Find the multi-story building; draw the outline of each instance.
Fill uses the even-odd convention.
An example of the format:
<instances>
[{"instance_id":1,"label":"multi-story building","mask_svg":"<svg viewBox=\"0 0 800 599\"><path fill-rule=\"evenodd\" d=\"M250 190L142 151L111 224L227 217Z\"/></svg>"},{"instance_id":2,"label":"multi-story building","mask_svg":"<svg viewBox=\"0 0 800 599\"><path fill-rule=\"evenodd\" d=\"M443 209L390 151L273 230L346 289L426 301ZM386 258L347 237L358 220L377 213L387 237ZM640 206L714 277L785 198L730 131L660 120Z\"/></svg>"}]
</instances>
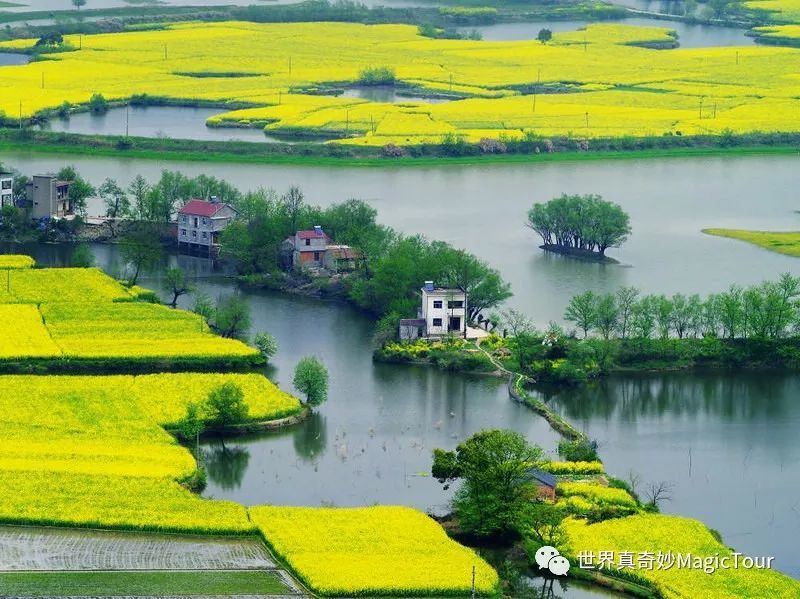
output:
<instances>
[{"instance_id":1,"label":"multi-story building","mask_svg":"<svg viewBox=\"0 0 800 599\"><path fill-rule=\"evenodd\" d=\"M430 337L441 336L450 334L464 336L467 329L467 300L465 292L459 289L435 287L432 281L426 281L424 286L421 290L421 308L416 319L401 319L400 324L400 339L413 339L421 337Z\"/></svg>"},{"instance_id":2,"label":"multi-story building","mask_svg":"<svg viewBox=\"0 0 800 599\"><path fill-rule=\"evenodd\" d=\"M55 175L34 175L26 186L26 199L33 218L63 218L74 214L74 208L69 198L69 193L71 182L60 180Z\"/></svg>"},{"instance_id":3,"label":"multi-story building","mask_svg":"<svg viewBox=\"0 0 800 599\"><path fill-rule=\"evenodd\" d=\"M292 267L296 269L309 268L322 268L325 258L326 251L331 241L330 237L324 232L321 226L314 226L314 229L297 231L294 236L287 238L285 245L291 250L292 260Z\"/></svg>"},{"instance_id":4,"label":"multi-story building","mask_svg":"<svg viewBox=\"0 0 800 599\"><path fill-rule=\"evenodd\" d=\"M13 192L14 178L13 174L5 172L0 172L0 207L10 206L14 206Z\"/></svg>"},{"instance_id":5,"label":"multi-story building","mask_svg":"<svg viewBox=\"0 0 800 599\"><path fill-rule=\"evenodd\" d=\"M187 247L196 246L210 249L219 243L219 234L237 217L238 213L233 207L227 204L218 202L216 198L212 196L211 201L196 199L191 200L179 211L177 226L177 240L179 244L187 244Z\"/></svg>"}]
</instances>

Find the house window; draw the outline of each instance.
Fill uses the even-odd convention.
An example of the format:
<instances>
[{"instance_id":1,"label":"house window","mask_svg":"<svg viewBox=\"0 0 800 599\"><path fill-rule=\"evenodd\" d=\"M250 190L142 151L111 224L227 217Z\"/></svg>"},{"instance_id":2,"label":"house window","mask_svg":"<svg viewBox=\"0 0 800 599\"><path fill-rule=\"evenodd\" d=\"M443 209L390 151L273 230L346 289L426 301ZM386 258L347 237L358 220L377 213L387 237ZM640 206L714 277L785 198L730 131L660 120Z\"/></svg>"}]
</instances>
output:
<instances>
[{"instance_id":1,"label":"house window","mask_svg":"<svg viewBox=\"0 0 800 599\"><path fill-rule=\"evenodd\" d=\"M198 225L199 219L196 217L194 217L194 227L198 227Z\"/></svg>"},{"instance_id":2,"label":"house window","mask_svg":"<svg viewBox=\"0 0 800 599\"><path fill-rule=\"evenodd\" d=\"M187 233L187 231L186 229L182 229L180 230L180 234L182 237L186 237Z\"/></svg>"},{"instance_id":3,"label":"house window","mask_svg":"<svg viewBox=\"0 0 800 599\"><path fill-rule=\"evenodd\" d=\"M207 225L208 223L208 219L204 217L203 216L202 223L203 225Z\"/></svg>"},{"instance_id":4,"label":"house window","mask_svg":"<svg viewBox=\"0 0 800 599\"><path fill-rule=\"evenodd\" d=\"M316 251L314 253L314 261L319 261L320 259L320 252Z\"/></svg>"},{"instance_id":5,"label":"house window","mask_svg":"<svg viewBox=\"0 0 800 599\"><path fill-rule=\"evenodd\" d=\"M12 185L12 181L8 179L2 181L2 189L11 189Z\"/></svg>"},{"instance_id":6,"label":"house window","mask_svg":"<svg viewBox=\"0 0 800 599\"><path fill-rule=\"evenodd\" d=\"M187 220L187 217L185 215L181 215L180 218L180 222L183 224L185 224Z\"/></svg>"},{"instance_id":7,"label":"house window","mask_svg":"<svg viewBox=\"0 0 800 599\"><path fill-rule=\"evenodd\" d=\"M197 237L197 231L193 230L192 233L192 237L195 238Z\"/></svg>"},{"instance_id":8,"label":"house window","mask_svg":"<svg viewBox=\"0 0 800 599\"><path fill-rule=\"evenodd\" d=\"M309 239L305 239L305 244L306 246L310 246L311 244L311 240Z\"/></svg>"},{"instance_id":9,"label":"house window","mask_svg":"<svg viewBox=\"0 0 800 599\"><path fill-rule=\"evenodd\" d=\"M437 327L441 327L442 325L442 318L433 318L432 321L432 326Z\"/></svg>"},{"instance_id":10,"label":"house window","mask_svg":"<svg viewBox=\"0 0 800 599\"><path fill-rule=\"evenodd\" d=\"M433 304L433 308L436 309L441 309L443 306L443 301L441 300L434 300Z\"/></svg>"},{"instance_id":11,"label":"house window","mask_svg":"<svg viewBox=\"0 0 800 599\"><path fill-rule=\"evenodd\" d=\"M202 232L202 238L207 240L208 236L207 232L203 231L205 232Z\"/></svg>"},{"instance_id":12,"label":"house window","mask_svg":"<svg viewBox=\"0 0 800 599\"><path fill-rule=\"evenodd\" d=\"M448 309L464 308L464 302L462 301L448 301Z\"/></svg>"}]
</instances>

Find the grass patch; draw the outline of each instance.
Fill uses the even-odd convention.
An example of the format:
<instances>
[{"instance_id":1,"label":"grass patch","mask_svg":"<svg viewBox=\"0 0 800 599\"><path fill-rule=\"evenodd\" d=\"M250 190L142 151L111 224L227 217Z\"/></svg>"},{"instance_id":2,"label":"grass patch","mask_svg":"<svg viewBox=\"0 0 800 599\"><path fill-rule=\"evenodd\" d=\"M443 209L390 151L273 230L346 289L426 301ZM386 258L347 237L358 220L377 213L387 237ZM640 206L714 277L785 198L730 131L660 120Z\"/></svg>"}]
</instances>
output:
<instances>
[{"instance_id":1,"label":"grass patch","mask_svg":"<svg viewBox=\"0 0 800 599\"><path fill-rule=\"evenodd\" d=\"M115 595L140 596L157 596L170 595L174 596L243 595L289 595L289 590L275 573L260 571L150 571L112 572L25 572L0 574L0 587L5 595L35 597L70 596L111 596Z\"/></svg>"},{"instance_id":2,"label":"grass patch","mask_svg":"<svg viewBox=\"0 0 800 599\"><path fill-rule=\"evenodd\" d=\"M768 250L795 257L800 257L800 231L782 231L778 232L764 231L757 231L734 229L709 228L702 231L702 232L710 235L729 238L747 242Z\"/></svg>"}]
</instances>

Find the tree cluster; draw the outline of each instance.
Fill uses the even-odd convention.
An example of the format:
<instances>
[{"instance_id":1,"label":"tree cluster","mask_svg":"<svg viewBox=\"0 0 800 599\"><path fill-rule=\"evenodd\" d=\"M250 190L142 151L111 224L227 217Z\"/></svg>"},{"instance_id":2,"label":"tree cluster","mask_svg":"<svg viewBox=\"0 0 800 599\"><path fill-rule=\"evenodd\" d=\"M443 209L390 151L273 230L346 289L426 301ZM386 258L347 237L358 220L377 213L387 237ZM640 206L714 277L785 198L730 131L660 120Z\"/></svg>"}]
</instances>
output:
<instances>
[{"instance_id":1,"label":"tree cluster","mask_svg":"<svg viewBox=\"0 0 800 599\"><path fill-rule=\"evenodd\" d=\"M733 285L726 291L702 298L698 295L643 295L633 287L622 287L613 294L599 294L589 291L572 298L565 312L565 319L573 324L586 336L594 332L605 338L697 338L704 337L777 339L800 331L800 279L785 273L776 281L768 281L747 287Z\"/></svg>"},{"instance_id":2,"label":"tree cluster","mask_svg":"<svg viewBox=\"0 0 800 599\"><path fill-rule=\"evenodd\" d=\"M604 257L607 248L620 246L627 238L631 231L628 215L617 204L604 200L599 195L564 195L544 203L537 203L529 210L527 225L541 236L544 246L556 246L562 248L595 252Z\"/></svg>"}]
</instances>

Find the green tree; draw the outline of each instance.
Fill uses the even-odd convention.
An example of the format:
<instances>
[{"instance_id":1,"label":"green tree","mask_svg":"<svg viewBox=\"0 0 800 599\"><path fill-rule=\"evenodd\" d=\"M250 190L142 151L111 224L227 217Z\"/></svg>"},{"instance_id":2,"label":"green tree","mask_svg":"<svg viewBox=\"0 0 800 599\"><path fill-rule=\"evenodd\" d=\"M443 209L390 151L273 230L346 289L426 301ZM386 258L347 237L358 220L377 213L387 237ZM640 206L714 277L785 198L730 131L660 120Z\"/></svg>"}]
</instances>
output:
<instances>
[{"instance_id":1,"label":"green tree","mask_svg":"<svg viewBox=\"0 0 800 599\"><path fill-rule=\"evenodd\" d=\"M178 424L178 430L182 437L190 441L195 441L195 456L199 456L199 437L204 432L206 425L201 413L201 406L196 402L191 402L187 404L185 415Z\"/></svg>"},{"instance_id":2,"label":"green tree","mask_svg":"<svg viewBox=\"0 0 800 599\"><path fill-rule=\"evenodd\" d=\"M72 3L76 8L79 11L81 7L85 6L87 2L87 0L71 0Z\"/></svg>"},{"instance_id":3,"label":"green tree","mask_svg":"<svg viewBox=\"0 0 800 599\"><path fill-rule=\"evenodd\" d=\"M249 410L242 389L231 380L212 389L207 398L203 408L206 418L206 422L213 427L224 428L245 422L248 416Z\"/></svg>"},{"instance_id":4,"label":"green tree","mask_svg":"<svg viewBox=\"0 0 800 599\"><path fill-rule=\"evenodd\" d=\"M328 387L328 371L318 358L311 356L302 358L295 367L293 382L295 388L306 396L306 400L309 405L314 406L320 405L327 399Z\"/></svg>"},{"instance_id":5,"label":"green tree","mask_svg":"<svg viewBox=\"0 0 800 599\"><path fill-rule=\"evenodd\" d=\"M165 281L167 286L173 297L169 305L176 309L179 297L190 293L194 290L194 286L187 276L184 270L176 267L167 269L165 276Z\"/></svg>"},{"instance_id":6,"label":"green tree","mask_svg":"<svg viewBox=\"0 0 800 599\"><path fill-rule=\"evenodd\" d=\"M141 272L149 272L155 269L161 261L164 252L160 239L160 230L156 227L143 222L134 227L121 239L119 247L122 260L133 267L133 275L129 280L130 285L136 285Z\"/></svg>"},{"instance_id":7,"label":"green tree","mask_svg":"<svg viewBox=\"0 0 800 599\"><path fill-rule=\"evenodd\" d=\"M634 287L620 287L616 293L616 302L618 309L618 328L620 337L624 339L630 334L633 308L639 296L639 291Z\"/></svg>"},{"instance_id":8,"label":"green tree","mask_svg":"<svg viewBox=\"0 0 800 599\"><path fill-rule=\"evenodd\" d=\"M673 326L673 302L664 295L655 296L653 305L654 311L655 321L660 339L667 339Z\"/></svg>"},{"instance_id":9,"label":"green tree","mask_svg":"<svg viewBox=\"0 0 800 599\"><path fill-rule=\"evenodd\" d=\"M87 244L78 244L74 248L70 257L70 266L77 268L86 268L94 266L95 260L94 254Z\"/></svg>"},{"instance_id":10,"label":"green tree","mask_svg":"<svg viewBox=\"0 0 800 599\"><path fill-rule=\"evenodd\" d=\"M278 351L278 343L275 337L268 332L262 331L256 334L254 338L254 345L259 350L266 360L270 360Z\"/></svg>"},{"instance_id":11,"label":"green tree","mask_svg":"<svg viewBox=\"0 0 800 599\"><path fill-rule=\"evenodd\" d=\"M110 219L105 222L109 228L112 237L116 237L116 227L115 220L127 217L130 213L130 201L124 190L120 187L116 181L110 178L106 178L102 185L98 188L97 193L103 201L106 211L106 216Z\"/></svg>"},{"instance_id":12,"label":"green tree","mask_svg":"<svg viewBox=\"0 0 800 599\"><path fill-rule=\"evenodd\" d=\"M150 220L151 215L149 214L146 202L147 197L150 187L146 180L141 175L137 174L131 182L127 190L129 195L132 200L131 207L133 217L139 220Z\"/></svg>"},{"instance_id":13,"label":"green tree","mask_svg":"<svg viewBox=\"0 0 800 599\"><path fill-rule=\"evenodd\" d=\"M239 338L243 336L249 328L251 323L250 308L249 304L237 294L233 294L219 298L214 309L213 326L217 333L224 337L231 338Z\"/></svg>"},{"instance_id":14,"label":"green tree","mask_svg":"<svg viewBox=\"0 0 800 599\"><path fill-rule=\"evenodd\" d=\"M572 297L566 309L564 317L567 321L572 322L582 331L585 339L589 332L594 328L596 324L598 304L598 296L591 291Z\"/></svg>"},{"instance_id":15,"label":"green tree","mask_svg":"<svg viewBox=\"0 0 800 599\"><path fill-rule=\"evenodd\" d=\"M519 525L519 519L525 506L535 494L535 489L527 476L530 469L539 465L544 461L544 455L540 447L530 445L524 437L516 432L504 430L485 430L477 433L457 446L455 452L435 450L432 475L445 484L461 478L464 482L457 492L453 504L454 511L463 530L473 535L484 536L514 533Z\"/></svg>"},{"instance_id":16,"label":"green tree","mask_svg":"<svg viewBox=\"0 0 800 599\"><path fill-rule=\"evenodd\" d=\"M95 188L85 179L79 175L74 166L67 166L60 169L56 176L59 180L70 181L68 197L70 203L75 213L81 215L85 215L86 211L86 201L96 193Z\"/></svg>"},{"instance_id":17,"label":"green tree","mask_svg":"<svg viewBox=\"0 0 800 599\"><path fill-rule=\"evenodd\" d=\"M91 113L96 114L102 114L107 112L109 108L108 102L103 95L99 93L94 93L91 97L89 101L89 108Z\"/></svg>"},{"instance_id":18,"label":"green tree","mask_svg":"<svg viewBox=\"0 0 800 599\"><path fill-rule=\"evenodd\" d=\"M537 40L544 44L552 39L552 32L550 29L544 28L540 29L537 35Z\"/></svg>"},{"instance_id":19,"label":"green tree","mask_svg":"<svg viewBox=\"0 0 800 599\"><path fill-rule=\"evenodd\" d=\"M613 294L604 294L597 299L595 311L595 326L605 340L609 339L618 327L619 321L619 308L616 302L616 296Z\"/></svg>"}]
</instances>

